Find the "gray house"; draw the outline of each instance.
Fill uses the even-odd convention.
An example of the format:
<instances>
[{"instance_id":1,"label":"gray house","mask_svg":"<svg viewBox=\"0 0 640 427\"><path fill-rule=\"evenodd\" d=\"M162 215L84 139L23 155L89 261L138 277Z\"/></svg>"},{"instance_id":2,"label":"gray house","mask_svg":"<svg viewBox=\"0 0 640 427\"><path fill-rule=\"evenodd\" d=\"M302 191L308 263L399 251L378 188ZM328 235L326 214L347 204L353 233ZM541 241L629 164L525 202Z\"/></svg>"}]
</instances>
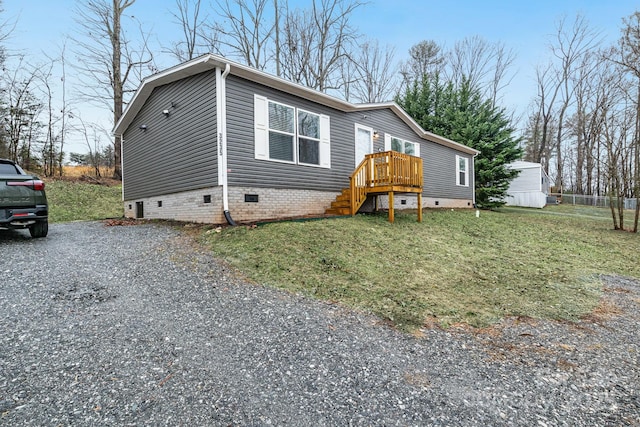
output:
<instances>
[{"instance_id":1,"label":"gray house","mask_svg":"<svg viewBox=\"0 0 640 427\"><path fill-rule=\"evenodd\" d=\"M331 213L352 214L375 198L379 207L415 208L419 204L423 207L466 208L474 205L474 158L479 152L466 146L425 131L395 103L353 104L214 55L206 55L145 78L115 127L114 134L122 136L123 199L126 217L169 219L209 223L240 222Z\"/></svg>"}]
</instances>

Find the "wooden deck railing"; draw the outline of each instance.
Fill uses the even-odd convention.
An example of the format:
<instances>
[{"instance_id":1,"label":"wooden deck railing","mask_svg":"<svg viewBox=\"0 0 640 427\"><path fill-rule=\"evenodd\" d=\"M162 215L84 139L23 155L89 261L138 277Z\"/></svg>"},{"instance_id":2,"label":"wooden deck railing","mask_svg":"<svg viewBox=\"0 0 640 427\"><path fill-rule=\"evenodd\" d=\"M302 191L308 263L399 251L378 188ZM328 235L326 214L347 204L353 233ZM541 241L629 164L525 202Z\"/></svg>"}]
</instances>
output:
<instances>
[{"instance_id":1,"label":"wooden deck railing","mask_svg":"<svg viewBox=\"0 0 640 427\"><path fill-rule=\"evenodd\" d=\"M422 159L417 157L393 151L386 151L377 153L367 154L350 177L351 201L351 213L354 214L366 200L368 194L391 192L417 192L422 190L423 182Z\"/></svg>"}]
</instances>

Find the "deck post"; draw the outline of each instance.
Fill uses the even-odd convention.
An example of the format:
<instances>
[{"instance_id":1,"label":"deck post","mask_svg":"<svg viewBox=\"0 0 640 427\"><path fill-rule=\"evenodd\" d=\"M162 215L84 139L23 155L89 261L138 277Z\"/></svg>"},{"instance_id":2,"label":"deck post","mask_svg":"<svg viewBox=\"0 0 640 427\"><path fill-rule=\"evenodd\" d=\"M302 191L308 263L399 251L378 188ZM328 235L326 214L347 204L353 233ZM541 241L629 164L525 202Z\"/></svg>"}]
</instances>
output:
<instances>
[{"instance_id":1,"label":"deck post","mask_svg":"<svg viewBox=\"0 0 640 427\"><path fill-rule=\"evenodd\" d=\"M350 176L350 185L349 189L350 193L350 212L351 216L355 216L355 208L356 200L355 202L356 194L356 188L355 190L356 183L356 179L354 175Z\"/></svg>"},{"instance_id":2,"label":"deck post","mask_svg":"<svg viewBox=\"0 0 640 427\"><path fill-rule=\"evenodd\" d=\"M389 207L389 213L388 218L390 223L394 223L394 193L395 192L391 191L388 193Z\"/></svg>"},{"instance_id":3,"label":"deck post","mask_svg":"<svg viewBox=\"0 0 640 427\"><path fill-rule=\"evenodd\" d=\"M418 222L422 222L422 214L423 216L422 207L422 194L421 192L417 195L418 213L417 211L418 218Z\"/></svg>"}]
</instances>

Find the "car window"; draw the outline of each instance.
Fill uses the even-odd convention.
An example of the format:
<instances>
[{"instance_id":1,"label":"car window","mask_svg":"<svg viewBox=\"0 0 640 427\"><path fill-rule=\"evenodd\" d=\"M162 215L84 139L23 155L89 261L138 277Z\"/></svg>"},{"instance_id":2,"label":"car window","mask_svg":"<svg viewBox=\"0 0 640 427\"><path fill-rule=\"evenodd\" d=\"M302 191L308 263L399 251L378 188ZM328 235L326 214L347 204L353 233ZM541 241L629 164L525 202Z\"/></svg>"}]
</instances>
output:
<instances>
[{"instance_id":1,"label":"car window","mask_svg":"<svg viewBox=\"0 0 640 427\"><path fill-rule=\"evenodd\" d=\"M11 164L7 163L0 163L0 174L10 175L14 175L19 174L18 169L17 171L16 167Z\"/></svg>"}]
</instances>

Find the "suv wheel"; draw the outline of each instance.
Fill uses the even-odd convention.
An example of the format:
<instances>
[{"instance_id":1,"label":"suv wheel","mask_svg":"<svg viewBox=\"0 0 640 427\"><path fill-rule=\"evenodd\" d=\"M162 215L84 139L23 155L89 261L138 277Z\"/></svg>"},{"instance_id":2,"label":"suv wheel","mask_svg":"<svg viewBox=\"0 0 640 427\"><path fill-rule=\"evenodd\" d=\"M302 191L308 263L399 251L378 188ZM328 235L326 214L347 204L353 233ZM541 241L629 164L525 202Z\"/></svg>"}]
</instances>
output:
<instances>
[{"instance_id":1,"label":"suv wheel","mask_svg":"<svg viewBox=\"0 0 640 427\"><path fill-rule=\"evenodd\" d=\"M29 228L30 234L32 238L42 238L47 236L48 232L48 221L46 220L44 221L38 222Z\"/></svg>"}]
</instances>

